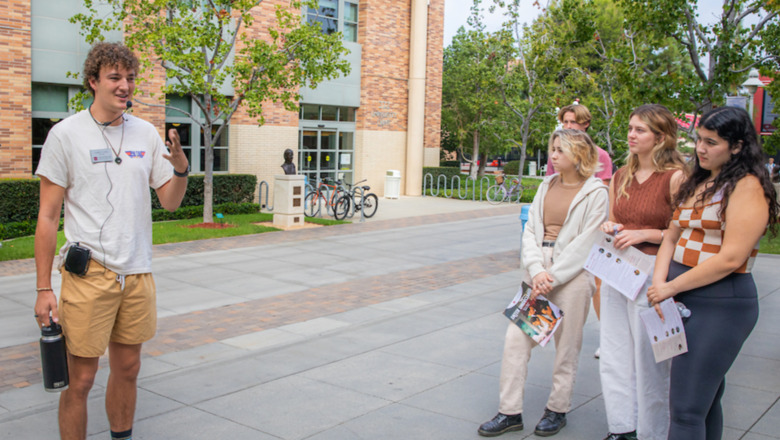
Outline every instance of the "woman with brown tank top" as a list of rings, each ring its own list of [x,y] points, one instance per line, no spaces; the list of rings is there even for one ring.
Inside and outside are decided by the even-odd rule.
[[[605,440],[666,440],[669,424],[669,381],[670,361],[656,363],[639,313],[649,307],[646,292],[652,276],[633,302],[608,284],[603,285],[601,301],[600,362],[600,373],[609,429],[609,433]],[[631,114],[628,133],[629,153],[626,166],[617,171],[610,185],[610,219],[602,225],[602,231],[615,235],[615,245],[619,248],[633,246],[648,255],[655,256],[671,219],[673,198],[684,178],[682,157],[677,150],[677,122],[669,110],[659,104],[638,106]]]

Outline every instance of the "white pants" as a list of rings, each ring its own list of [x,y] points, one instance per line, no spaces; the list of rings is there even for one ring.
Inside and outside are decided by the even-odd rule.
[[[591,297],[595,289],[593,277],[584,270],[567,283],[554,289],[547,298],[564,312],[564,316],[559,327],[553,336],[556,354],[552,374],[552,385],[546,408],[556,412],[566,413],[570,410],[571,400],[583,337],[583,327],[589,311]],[[524,387],[527,374],[527,368],[532,349],[538,345],[532,339],[520,330],[516,324],[510,322],[506,333],[500,379],[500,396],[499,413],[512,415],[522,413],[523,409]],[[552,248],[542,248],[545,259],[545,268],[552,264]],[[542,349],[550,349],[549,345]]]
[[[639,292],[634,302],[604,282],[601,289],[600,375],[609,429],[610,433],[623,433],[636,431],[639,440],[666,440],[669,428],[669,383],[671,360],[655,363],[651,345],[639,313],[649,308],[647,297],[647,289],[651,283],[652,274],[643,289]]]

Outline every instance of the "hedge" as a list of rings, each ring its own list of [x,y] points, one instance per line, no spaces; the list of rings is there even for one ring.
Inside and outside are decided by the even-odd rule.
[[[39,179],[4,179],[0,181],[0,210],[0,224],[29,221],[37,219],[38,209],[39,183]]]
[[[254,193],[257,183],[257,178],[255,175],[243,174],[215,174],[213,177],[213,205],[228,203],[249,203],[253,201]],[[204,175],[191,175],[188,179],[187,191],[181,205],[183,207],[204,205],[203,192],[203,187]],[[156,193],[152,190],[152,205],[153,209],[158,209],[162,208],[157,198]]]
[[[452,161],[440,161],[440,167],[453,167],[460,168],[460,161],[456,160]]]
[[[152,220],[155,221],[177,220],[202,217],[203,213],[203,205],[195,206],[181,207],[173,212],[162,209],[154,209],[152,212]],[[25,221],[0,224],[0,240],[10,239],[15,238],[34,235],[36,227],[37,220],[25,220]],[[260,205],[253,203],[226,203],[214,206],[214,212],[228,215],[239,214],[248,214],[260,212]],[[61,230],[63,226],[63,221],[61,218],[59,228]]]
[[[39,179],[2,179],[0,183],[0,224],[4,224],[8,227],[15,228],[20,226],[9,226],[8,223],[36,221],[38,213],[39,187]],[[253,201],[257,180],[256,176],[243,174],[215,174],[214,179],[214,193],[213,201],[214,205],[228,203],[249,203]],[[181,205],[182,207],[203,205],[203,175],[193,175],[188,178],[187,191]],[[155,190],[151,190],[153,209],[161,209]]]
[[[449,184],[453,176],[460,176],[461,172],[459,167],[423,167],[423,186],[425,186],[426,176],[427,174],[431,174],[433,177],[433,186],[435,186],[439,175],[445,175],[449,186]]]
[[[154,209],[152,212],[152,220],[156,222],[158,221],[177,220],[202,217],[203,213],[203,205],[193,206],[180,207],[175,212],[170,212],[164,209]],[[242,214],[247,214],[258,213],[260,210],[260,205],[255,203],[225,203],[213,206],[213,212],[227,215]]]
[[[519,173],[519,169],[520,161],[518,160],[514,160],[512,161],[506,162],[503,167],[503,170],[504,174],[509,175],[518,175]]]

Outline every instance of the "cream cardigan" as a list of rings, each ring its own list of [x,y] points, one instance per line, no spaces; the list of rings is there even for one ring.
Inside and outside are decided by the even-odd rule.
[[[589,177],[575,196],[570,206],[565,220],[557,237],[553,251],[553,264],[546,271],[554,278],[553,287],[563,285],[575,277],[581,271],[593,244],[598,236],[599,226],[608,219],[608,188],[597,177]],[[529,215],[522,238],[521,266],[530,278],[523,277],[528,282],[545,270],[543,266],[542,242],[544,235],[543,217],[542,219],[544,201],[551,180],[556,174],[546,178],[540,186],[530,208]]]

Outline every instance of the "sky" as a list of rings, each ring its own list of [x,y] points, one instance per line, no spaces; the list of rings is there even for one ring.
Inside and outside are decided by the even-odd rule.
[[[444,33],[444,47],[449,46],[453,37],[460,26],[467,26],[467,20],[469,16],[472,0],[445,0]],[[715,16],[720,10],[722,4],[722,0],[698,0],[700,15],[703,19],[710,23],[715,20]],[[493,14],[488,13],[487,8],[492,2],[491,0],[483,0],[483,7],[485,10],[485,23],[488,31],[494,31],[499,29],[503,20],[500,10]],[[522,13],[524,18],[524,22],[530,23],[536,18],[541,11],[538,7],[533,6],[534,0],[521,0]],[[540,0],[539,3],[544,6],[548,5],[548,0]]]

